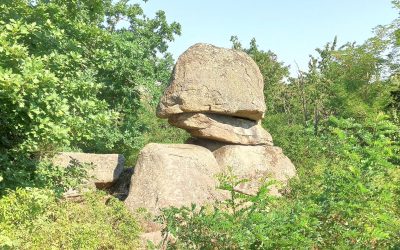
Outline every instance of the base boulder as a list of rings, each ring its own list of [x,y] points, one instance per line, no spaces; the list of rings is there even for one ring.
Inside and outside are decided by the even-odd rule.
[[[139,208],[145,208],[150,212],[154,214],[158,214],[161,208],[173,206],[178,207],[185,206],[189,206],[193,203],[199,205],[226,198],[224,194],[216,188],[218,184],[214,176],[220,172],[220,168],[212,153],[207,149],[197,145],[181,144],[160,144],[150,143],[144,147],[140,154],[131,179],[131,183],[129,193],[125,203],[130,210],[134,211]]]
[[[289,158],[284,155],[281,148],[273,146],[255,146],[233,145],[227,145],[219,148],[213,152],[214,155],[220,167],[227,169],[231,168],[234,175],[238,176],[240,178],[247,179],[250,181],[242,184],[237,187],[237,191],[238,191],[248,194],[255,194],[258,190],[263,179],[276,180],[285,184],[288,180],[296,175],[296,170]],[[272,193],[277,194],[276,186],[272,186]]]

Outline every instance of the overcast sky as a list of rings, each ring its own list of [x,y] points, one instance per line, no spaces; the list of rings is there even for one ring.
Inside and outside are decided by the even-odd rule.
[[[315,48],[320,47],[329,42],[331,42],[336,34],[340,45],[347,41],[361,43],[373,35],[372,29],[378,25],[387,24],[398,16],[397,10],[393,9],[390,0],[257,0],[249,1],[227,0],[200,0],[196,1],[182,0],[150,0],[146,3],[140,2],[147,16],[153,16],[156,10],[165,10],[168,21],[178,21],[182,26],[182,35],[170,44],[170,50],[175,59],[190,46],[199,42],[204,42],[223,47],[231,47],[230,36],[237,35],[242,44],[247,47],[251,39],[255,37],[260,49],[271,50],[277,54],[279,60],[291,65],[291,71],[294,75],[296,71],[295,61],[301,69],[307,69],[308,55],[314,52]]]

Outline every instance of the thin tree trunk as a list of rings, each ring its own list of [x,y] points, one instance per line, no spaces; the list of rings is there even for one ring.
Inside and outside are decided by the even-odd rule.
[[[304,124],[305,126],[308,119],[307,101],[306,95],[305,86],[304,80],[302,75],[300,75],[299,82],[299,87],[301,95],[302,108],[304,121]]]
[[[320,116],[319,115],[318,102],[316,102],[316,105],[314,111],[314,135],[318,135],[318,129]]]
[[[302,104],[304,119],[304,123],[305,125],[308,119],[307,104],[305,96],[305,95],[304,91],[302,94]]]
[[[302,72],[300,71],[298,66],[296,62],[296,64],[298,69],[298,87],[300,91],[300,95],[302,108],[304,121],[304,126],[306,126],[306,124],[308,120],[308,119],[307,100],[306,95],[304,78]]]

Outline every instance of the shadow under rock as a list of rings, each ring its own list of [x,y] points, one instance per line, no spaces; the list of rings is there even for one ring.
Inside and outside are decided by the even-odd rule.
[[[123,201],[128,197],[130,184],[131,180],[131,176],[133,175],[134,171],[132,167],[130,168],[125,168],[122,172],[119,177],[114,184],[110,187],[106,189],[110,194],[122,201]]]

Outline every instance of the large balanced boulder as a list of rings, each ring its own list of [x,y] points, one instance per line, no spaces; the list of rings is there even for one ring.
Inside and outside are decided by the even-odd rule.
[[[199,112],[216,113],[245,118],[253,120],[259,120],[264,116],[265,106],[263,88],[264,87],[263,78],[257,65],[246,53],[237,50],[221,48],[212,45],[199,43],[192,46],[179,57],[174,68],[171,81],[160,101],[157,111],[157,116],[161,118],[167,118],[172,115],[188,112]]]
[[[75,164],[87,164],[92,165],[88,170],[88,175],[94,178],[87,184],[95,184],[96,186],[101,188],[110,186],[113,183],[118,179],[124,168],[125,159],[123,155],[117,154],[93,154],[89,153],[69,152],[61,152],[56,155],[52,160],[53,164],[63,167],[73,166]]]
[[[216,188],[218,184],[214,176],[220,172],[220,168],[212,153],[207,149],[199,146],[186,144],[160,144],[150,143],[143,148],[140,154],[131,179],[129,194],[125,203],[132,212],[140,208],[145,208],[150,212],[155,214],[159,213],[161,208],[173,206],[177,207],[186,206],[193,204],[201,205],[225,198],[224,194]]]
[[[264,116],[265,109],[263,77],[256,63],[245,53],[237,50],[221,48],[207,44],[194,44],[179,57],[172,74],[170,84],[166,89],[157,108],[157,117],[166,118],[171,125],[184,129],[190,133],[192,137],[186,144],[149,144],[141,151],[131,179],[128,196],[125,203],[132,212],[145,207],[151,214],[159,214],[161,208],[188,206],[192,204],[201,205],[228,198],[227,192],[217,189],[218,181],[216,176],[231,169],[232,174],[242,179],[250,180],[234,188],[243,193],[254,195],[265,180],[276,180],[284,184],[296,174],[294,166],[278,147],[274,147],[271,135],[262,128],[260,121]],[[273,193],[279,195],[279,185],[275,184]]]
[[[282,184],[286,184],[288,180],[296,175],[296,170],[289,158],[284,155],[281,148],[273,146],[255,146],[233,145],[227,145],[216,149],[213,153],[220,167],[226,171],[230,168],[234,175],[240,178],[249,180],[249,182],[241,184],[237,188],[237,190],[247,194],[255,194],[262,183],[266,180],[276,180]],[[272,187],[276,189],[276,185]]]
[[[272,145],[272,136],[265,130],[262,127],[258,122],[251,120],[238,118],[216,114],[194,113],[184,113],[170,116],[168,120],[171,125],[187,130],[191,135],[195,137],[235,144],[250,145],[254,145],[265,144]]]

